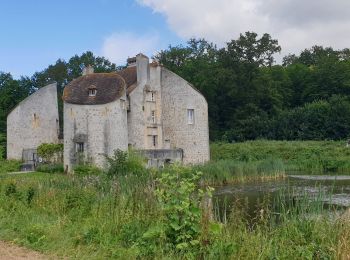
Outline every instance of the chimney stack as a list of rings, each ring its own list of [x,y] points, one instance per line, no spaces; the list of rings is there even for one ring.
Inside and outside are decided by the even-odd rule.
[[[95,73],[94,72],[94,68],[90,65],[89,65],[83,68],[83,75],[87,75]]]
[[[140,84],[144,85],[149,84],[150,79],[150,75],[149,58],[145,55],[141,53],[137,55],[136,56],[136,61],[137,79],[137,83]]]

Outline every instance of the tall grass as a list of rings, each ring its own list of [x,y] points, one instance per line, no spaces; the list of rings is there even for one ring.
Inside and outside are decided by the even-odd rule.
[[[16,172],[20,170],[20,168],[21,162],[17,160],[4,160],[0,158],[0,174],[2,174],[12,172]]]
[[[287,171],[307,171],[315,173],[332,172],[345,173],[350,171],[350,148],[345,145],[346,141],[270,141],[261,140],[257,141],[250,141],[242,143],[211,143],[211,156],[213,161],[226,160],[230,160],[246,162],[252,162],[264,160],[268,158],[279,159],[283,162]]]
[[[266,158],[266,159],[259,161],[248,162],[235,160],[227,160],[212,161],[206,164],[198,166],[194,166],[192,170],[203,172],[204,176],[203,177],[208,184],[216,186],[230,183],[245,182],[259,179],[259,180],[279,178],[285,176],[285,167],[283,163],[280,159]]]
[[[334,208],[332,209],[326,208],[324,204],[325,194],[321,192],[318,196],[312,197],[307,194],[298,194],[291,190],[286,189],[281,191],[277,197],[271,203],[272,198],[268,196],[262,198],[261,202],[257,204],[252,216],[247,201],[237,200],[232,204],[230,209],[228,205],[223,206],[226,210],[216,210],[216,217],[226,223],[224,230],[217,246],[213,246],[210,259],[214,259],[219,255],[222,259],[324,259],[348,259],[350,254],[349,239],[350,219],[340,218]]]
[[[116,178],[112,180],[96,176],[78,177],[71,177],[56,175],[49,176],[42,174],[36,174],[31,176],[20,176],[3,179],[1,183],[0,209],[0,235],[1,239],[13,240],[22,245],[44,252],[55,252],[60,255],[67,255],[87,258],[120,257],[133,258],[144,253],[139,250],[135,251],[132,247],[152,223],[155,223],[158,211],[151,188],[152,184],[151,179],[131,176]],[[28,190],[34,190],[35,196],[29,205],[27,199]],[[12,193],[7,192],[11,186],[17,187]]]
[[[161,237],[155,238],[156,227],[163,221],[161,209],[154,192],[157,182],[152,174],[117,176],[111,179],[100,176],[70,176],[51,174],[36,173],[31,175],[13,176],[3,176],[0,183],[0,239],[10,240],[30,248],[43,252],[72,258],[95,259],[107,258],[122,259],[179,259],[184,258],[165,246]],[[263,202],[256,208],[257,215],[253,225],[247,221],[246,208],[239,207],[238,203],[232,204],[226,223],[215,226],[215,232],[210,231],[207,235],[208,239],[201,243],[197,257],[207,259],[333,259],[337,257],[349,255],[350,234],[348,222],[335,221],[323,216],[320,204],[312,202],[306,197],[293,201],[286,201],[282,193],[278,210]],[[236,166],[220,165],[220,167],[232,171]],[[244,166],[239,166],[237,172],[244,171]],[[309,217],[313,214],[320,214],[318,218]],[[263,171],[264,167],[257,167],[257,171]],[[277,219],[275,212],[280,212]]]

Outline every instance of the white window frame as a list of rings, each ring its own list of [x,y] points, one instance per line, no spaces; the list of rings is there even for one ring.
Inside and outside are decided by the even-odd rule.
[[[90,97],[96,96],[97,90],[93,88],[94,89],[90,89],[89,88],[88,93]]]
[[[195,123],[195,118],[194,109],[187,109],[187,123],[192,125],[193,124]]]

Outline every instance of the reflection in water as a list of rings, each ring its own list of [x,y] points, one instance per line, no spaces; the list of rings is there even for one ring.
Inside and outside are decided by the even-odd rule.
[[[246,183],[234,185],[230,185],[217,188],[214,194],[214,201],[218,207],[218,211],[219,215],[229,213],[232,206],[246,207],[248,218],[255,218],[264,204],[269,206],[277,215],[282,200],[289,205],[293,205],[297,201],[306,198],[310,201],[324,202],[322,206],[327,208],[338,209],[350,206],[350,176],[320,176],[298,175],[290,175],[288,178],[262,182]]]

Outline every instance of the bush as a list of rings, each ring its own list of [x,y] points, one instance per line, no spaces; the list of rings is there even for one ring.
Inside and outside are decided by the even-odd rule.
[[[5,135],[0,133],[0,160],[5,159],[6,149],[6,139]]]
[[[17,160],[0,160],[0,173],[2,173],[15,172],[20,170],[21,162]]]
[[[64,168],[63,164],[40,164],[36,169],[36,171],[40,172],[51,173],[62,173],[64,172]]]
[[[45,162],[59,161],[60,163],[62,160],[63,148],[63,144],[43,143],[37,149],[38,156],[42,157],[43,158]]]
[[[95,166],[88,164],[81,164],[74,167],[74,174],[85,176],[86,175],[98,175],[102,173],[103,171],[99,168]]]
[[[109,165],[108,172],[106,173],[110,176],[121,175],[125,175],[129,173],[138,174],[142,174],[145,170],[144,164],[143,162],[143,158],[133,151],[125,152],[121,150],[117,149],[119,150],[115,150],[113,156],[109,157],[107,155],[107,161]]]
[[[156,195],[161,205],[164,216],[163,228],[168,245],[172,248],[184,254],[193,256],[200,247],[201,233],[201,223],[202,217],[200,204],[203,196],[205,195],[204,191],[198,188],[199,181],[202,175],[202,172],[193,172],[175,167],[176,173],[172,172],[163,172],[160,178],[158,179],[159,185],[156,191]]]

